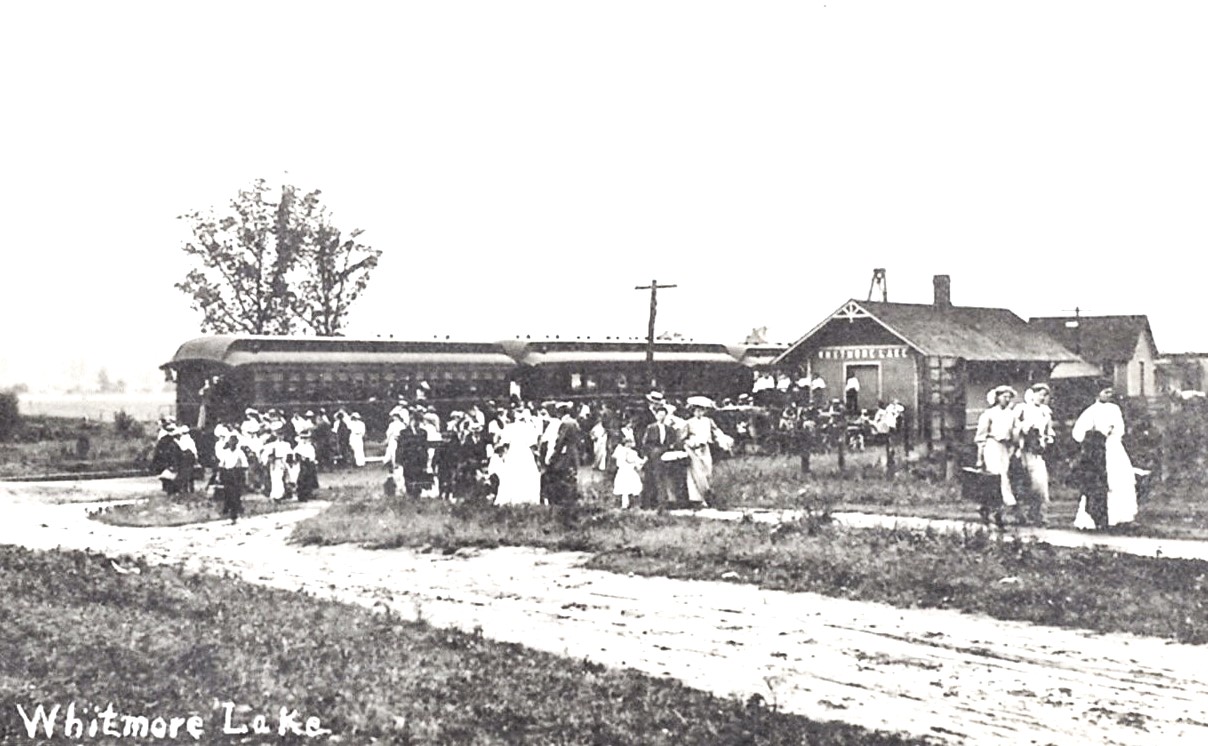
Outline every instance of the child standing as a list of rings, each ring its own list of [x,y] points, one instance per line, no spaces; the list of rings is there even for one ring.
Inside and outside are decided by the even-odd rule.
[[[622,509],[629,509],[631,504],[635,504],[643,489],[641,471],[645,461],[636,451],[634,438],[631,432],[626,432],[622,442],[618,445],[613,454],[613,459],[617,466],[616,475],[614,479],[614,494],[620,496]]]

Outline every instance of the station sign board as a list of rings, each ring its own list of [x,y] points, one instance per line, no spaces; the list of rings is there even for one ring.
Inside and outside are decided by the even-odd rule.
[[[874,360],[904,358],[908,357],[908,347],[904,345],[857,345],[855,346],[838,346],[822,347],[817,350],[817,358],[821,360]]]

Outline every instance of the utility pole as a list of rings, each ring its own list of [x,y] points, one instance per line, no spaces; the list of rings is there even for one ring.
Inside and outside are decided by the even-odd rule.
[[[648,286],[636,286],[635,289],[642,290],[650,290],[650,304],[646,356],[646,368],[647,386],[651,385],[655,382],[654,367],[654,354],[655,324],[657,309],[657,290],[662,289],[677,288],[675,284],[659,285],[657,280],[652,280]]]

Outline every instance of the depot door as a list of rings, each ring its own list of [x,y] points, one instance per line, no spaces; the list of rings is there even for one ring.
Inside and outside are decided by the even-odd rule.
[[[857,412],[864,409],[873,409],[882,396],[881,368],[879,363],[849,363],[844,366],[844,401],[847,401],[846,381],[854,374],[859,384],[859,389],[857,403]]]

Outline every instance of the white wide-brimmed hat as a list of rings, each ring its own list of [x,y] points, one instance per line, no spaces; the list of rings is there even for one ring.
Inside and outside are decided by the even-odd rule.
[[[1003,393],[1009,393],[1012,398],[1017,398],[1017,393],[1010,385],[1000,385],[988,391],[986,396],[988,404],[992,405],[996,402],[999,395]]]

